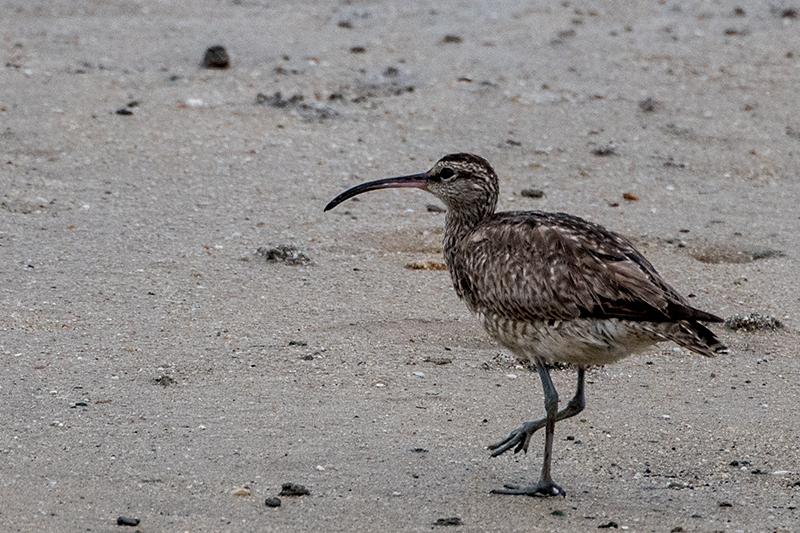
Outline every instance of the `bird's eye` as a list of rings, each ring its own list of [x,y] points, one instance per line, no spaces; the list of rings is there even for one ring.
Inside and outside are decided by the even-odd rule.
[[[440,179],[444,180],[448,180],[454,177],[455,173],[454,169],[447,167],[445,167],[440,170],[439,175]]]

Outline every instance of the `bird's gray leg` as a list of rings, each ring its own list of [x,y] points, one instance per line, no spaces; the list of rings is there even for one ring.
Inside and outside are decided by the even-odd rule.
[[[575,396],[568,406],[560,412],[557,410],[558,404],[558,395],[550,377],[547,366],[539,363],[538,368],[545,396],[545,407],[547,415],[544,421],[546,430],[543,463],[540,478],[537,484],[527,487],[519,487],[507,484],[504,489],[491,491],[497,494],[543,496],[549,496],[566,495],[562,488],[554,483],[551,476],[551,467],[552,449],[555,424],[559,416],[568,411],[573,412],[568,416],[573,416],[582,410],[585,402],[583,395],[584,369],[579,367],[578,384]],[[562,419],[567,417],[562,415]]]
[[[515,447],[514,454],[522,451],[527,452],[532,435],[538,430],[546,426],[546,418],[536,420],[527,422],[512,432],[509,436],[502,440],[487,447],[490,450],[494,450],[491,456],[496,457]],[[585,371],[583,367],[578,367],[578,379],[576,391],[574,396],[565,408],[556,414],[556,421],[560,421],[567,418],[574,416],[581,412],[585,408],[584,385],[584,377]]]
[[[536,487],[535,493],[550,496],[565,495],[564,491],[552,481],[551,474],[551,463],[555,424],[558,411],[558,394],[553,384],[547,367],[543,364],[539,364],[539,372],[542,383],[545,396],[546,422],[545,446],[542,469],[539,482]]]

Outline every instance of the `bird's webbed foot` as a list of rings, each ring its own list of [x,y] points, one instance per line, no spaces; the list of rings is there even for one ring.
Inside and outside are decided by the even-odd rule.
[[[502,440],[487,447],[489,450],[493,450],[492,457],[498,456],[515,447],[514,454],[519,453],[521,451],[527,452],[532,435],[539,429],[545,426],[546,419],[540,419],[533,421],[527,422],[512,432],[509,436]]]
[[[546,481],[540,481],[536,484],[524,487],[514,485],[506,484],[503,489],[495,489],[490,492],[494,494],[513,495],[522,495],[538,497],[567,496],[565,491],[551,480]]]

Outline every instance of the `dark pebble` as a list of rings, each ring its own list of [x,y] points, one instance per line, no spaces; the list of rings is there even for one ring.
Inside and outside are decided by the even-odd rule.
[[[281,489],[280,496],[298,496],[309,495],[310,491],[302,485],[293,483],[283,483]]]
[[[117,525],[131,526],[135,526],[139,525],[140,521],[139,519],[135,518],[130,518],[122,516],[121,516],[117,518]]]
[[[523,189],[520,193],[522,197],[536,198],[540,198],[544,197],[544,191],[537,189]]]
[[[265,500],[265,505],[268,507],[277,507],[281,506],[281,502],[280,498],[276,497],[270,497]]]
[[[599,525],[598,527],[599,529],[608,528],[617,528],[619,527],[617,523],[613,521],[609,521],[608,523]]]
[[[436,526],[458,526],[463,525],[462,520],[458,517],[450,517],[448,518],[442,518],[438,519],[434,524]]]
[[[647,97],[647,98],[639,102],[638,105],[641,111],[648,113],[651,113],[657,110],[658,105],[657,101],[651,97]]]
[[[350,53],[357,54],[362,54],[366,52],[366,48],[362,46],[355,46],[350,48]]]
[[[457,35],[449,34],[444,36],[443,41],[445,43],[452,43],[457,44],[462,42],[463,41],[462,37],[461,37]]]
[[[560,510],[555,510],[550,513],[550,514],[554,516],[564,516],[564,512]]]
[[[609,146],[603,147],[592,150],[592,154],[599,157],[604,157],[616,155],[615,147],[610,145]]]
[[[202,63],[203,68],[225,69],[229,67],[230,61],[228,54],[224,46],[220,45],[214,45],[207,48]]]
[[[721,502],[717,505],[720,507],[732,507],[732,504],[728,502]]]
[[[133,112],[129,109],[125,108],[121,108],[121,109],[116,110],[116,114],[119,115],[127,116],[129,115],[133,115]]]

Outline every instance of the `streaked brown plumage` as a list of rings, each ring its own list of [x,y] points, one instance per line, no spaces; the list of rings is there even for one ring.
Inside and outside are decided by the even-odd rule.
[[[550,467],[555,422],[579,413],[584,407],[584,367],[611,363],[666,339],[708,357],[728,350],[702,322],[722,322],[720,318],[690,306],[689,302],[667,284],[628,239],[599,225],[569,214],[532,211],[495,213],[499,190],[497,176],[487,161],[473,154],[446,155],[425,173],[364,183],[340,194],[325,207],[326,212],[347,199],[367,191],[393,187],[411,187],[424,189],[438,197],[448,207],[442,250],[457,294],[477,317],[490,336],[521,359],[535,362],[542,380],[547,417],[524,424],[505,439],[488,447],[495,457],[511,449],[527,451],[532,434],[542,427],[546,428],[545,449],[540,482],[529,487],[511,487],[493,492],[506,494],[563,495],[564,491],[551,480]],[[562,411],[558,411],[558,398],[546,365],[557,362],[578,365],[578,383],[575,396]]]

